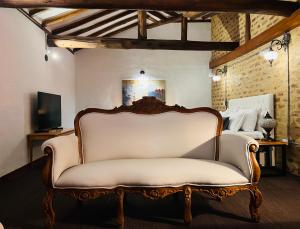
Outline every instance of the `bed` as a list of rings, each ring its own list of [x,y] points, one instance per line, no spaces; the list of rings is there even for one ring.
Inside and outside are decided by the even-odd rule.
[[[225,112],[221,112],[222,116],[230,116],[230,114],[234,114],[243,110],[256,110],[257,112],[257,118],[255,128],[253,131],[245,131],[241,129],[237,130],[225,130],[224,129],[223,134],[236,132],[242,134],[246,135],[255,139],[263,139],[264,137],[264,131],[260,128],[259,123],[260,120],[265,116],[268,111],[273,118],[274,116],[274,95],[272,94],[264,94],[266,95],[262,95],[229,100],[227,109]]]

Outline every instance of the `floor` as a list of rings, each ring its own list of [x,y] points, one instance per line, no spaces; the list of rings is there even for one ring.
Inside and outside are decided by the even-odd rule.
[[[248,192],[240,193],[233,197],[220,202],[209,200],[204,196],[197,194],[193,194],[193,220],[190,228],[295,228],[300,228],[300,178],[290,175],[283,177],[263,177],[261,184],[261,190],[264,197],[264,201],[261,208],[262,216],[261,223],[257,224],[249,222],[248,204],[249,200]],[[41,180],[41,169],[44,161],[40,161],[31,168],[27,168],[24,172],[5,180],[0,180],[0,222],[4,223],[5,229],[14,228],[28,228],[32,229],[39,228],[43,228],[43,212],[41,208],[41,201],[45,190]],[[182,221],[183,203],[182,196],[172,196],[164,200],[155,201],[147,200],[142,197],[133,195],[128,195],[125,204],[126,220],[125,218],[126,228],[136,229],[140,228],[163,229],[186,228]],[[57,222],[55,228],[62,228],[66,229],[77,228],[87,229],[100,228],[116,228],[116,203],[113,197],[102,198],[95,201],[91,201],[80,204],[76,201],[66,196],[58,195],[55,200],[55,206],[57,217]]]

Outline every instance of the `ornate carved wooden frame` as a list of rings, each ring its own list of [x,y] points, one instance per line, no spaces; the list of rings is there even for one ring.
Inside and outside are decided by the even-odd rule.
[[[199,192],[208,194],[212,199],[220,200],[233,195],[240,191],[250,191],[250,204],[249,206],[251,218],[254,222],[259,222],[260,217],[259,214],[258,209],[262,202],[262,195],[258,188],[258,184],[260,177],[260,169],[255,157],[256,147],[255,145],[251,145],[249,149],[250,153],[250,159],[252,163],[253,173],[252,183],[247,185],[224,187],[218,187],[196,186],[188,185],[180,187],[171,187],[151,188],[141,187],[137,188],[119,187],[112,189],[61,189],[53,188],[52,179],[52,173],[53,153],[50,147],[45,148],[45,153],[48,154],[48,159],[43,171],[43,181],[47,188],[46,194],[43,200],[43,206],[46,217],[46,224],[47,228],[52,228],[55,221],[55,214],[53,204],[54,194],[57,192],[63,193],[71,196],[81,201],[95,199],[105,195],[112,194],[118,198],[118,216],[117,218],[118,224],[122,229],[124,226],[124,197],[125,193],[135,193],[140,194],[147,198],[154,199],[161,199],[176,193],[182,192],[184,196],[184,221],[186,224],[190,224],[192,219],[191,208],[191,202],[192,192]],[[178,105],[172,106],[168,106],[153,97],[145,97],[141,100],[134,102],[132,106],[123,106],[110,110],[95,109],[95,108],[85,110],[78,113],[75,119],[75,131],[79,141],[79,150],[81,159],[81,163],[83,163],[81,136],[79,121],[81,117],[88,113],[92,113],[97,112],[101,113],[114,114],[124,112],[130,112],[138,114],[156,114],[173,111],[183,113],[206,112],[214,114],[218,119],[218,125],[216,135],[216,150],[215,159],[219,160],[219,136],[220,136],[223,124],[222,118],[218,111],[208,108],[203,108],[187,109]]]

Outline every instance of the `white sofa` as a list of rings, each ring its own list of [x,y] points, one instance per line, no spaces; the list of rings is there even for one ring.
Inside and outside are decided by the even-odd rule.
[[[43,203],[46,214],[46,223],[50,228],[54,223],[53,196],[55,192],[62,192],[81,200],[94,199],[107,194],[115,194],[118,199],[118,222],[121,228],[124,224],[123,199],[126,192],[139,193],[149,198],[154,199],[162,198],[178,192],[183,192],[185,203],[184,220],[188,225],[191,221],[191,192],[203,192],[209,194],[212,198],[219,199],[232,195],[239,191],[247,190],[251,192],[250,209],[251,216],[254,221],[259,221],[258,208],[262,202],[261,194],[257,187],[260,177],[260,170],[254,156],[259,144],[253,139],[239,134],[230,134],[220,135],[222,128],[222,118],[218,112],[209,108],[186,109],[178,106],[168,106],[152,97],[146,97],[129,107],[123,106],[112,110],[88,109],[79,113],[75,120],[75,130],[77,136],[73,135],[59,137],[49,140],[43,144],[42,149],[49,155],[48,160],[43,172],[44,183],[48,189]]]

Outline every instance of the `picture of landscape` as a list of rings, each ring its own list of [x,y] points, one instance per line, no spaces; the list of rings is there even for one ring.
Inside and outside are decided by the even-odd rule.
[[[123,105],[129,106],[133,104],[131,103],[133,102],[143,98],[145,96],[152,96],[164,102],[165,102],[165,80],[123,80],[122,83],[122,101]]]

